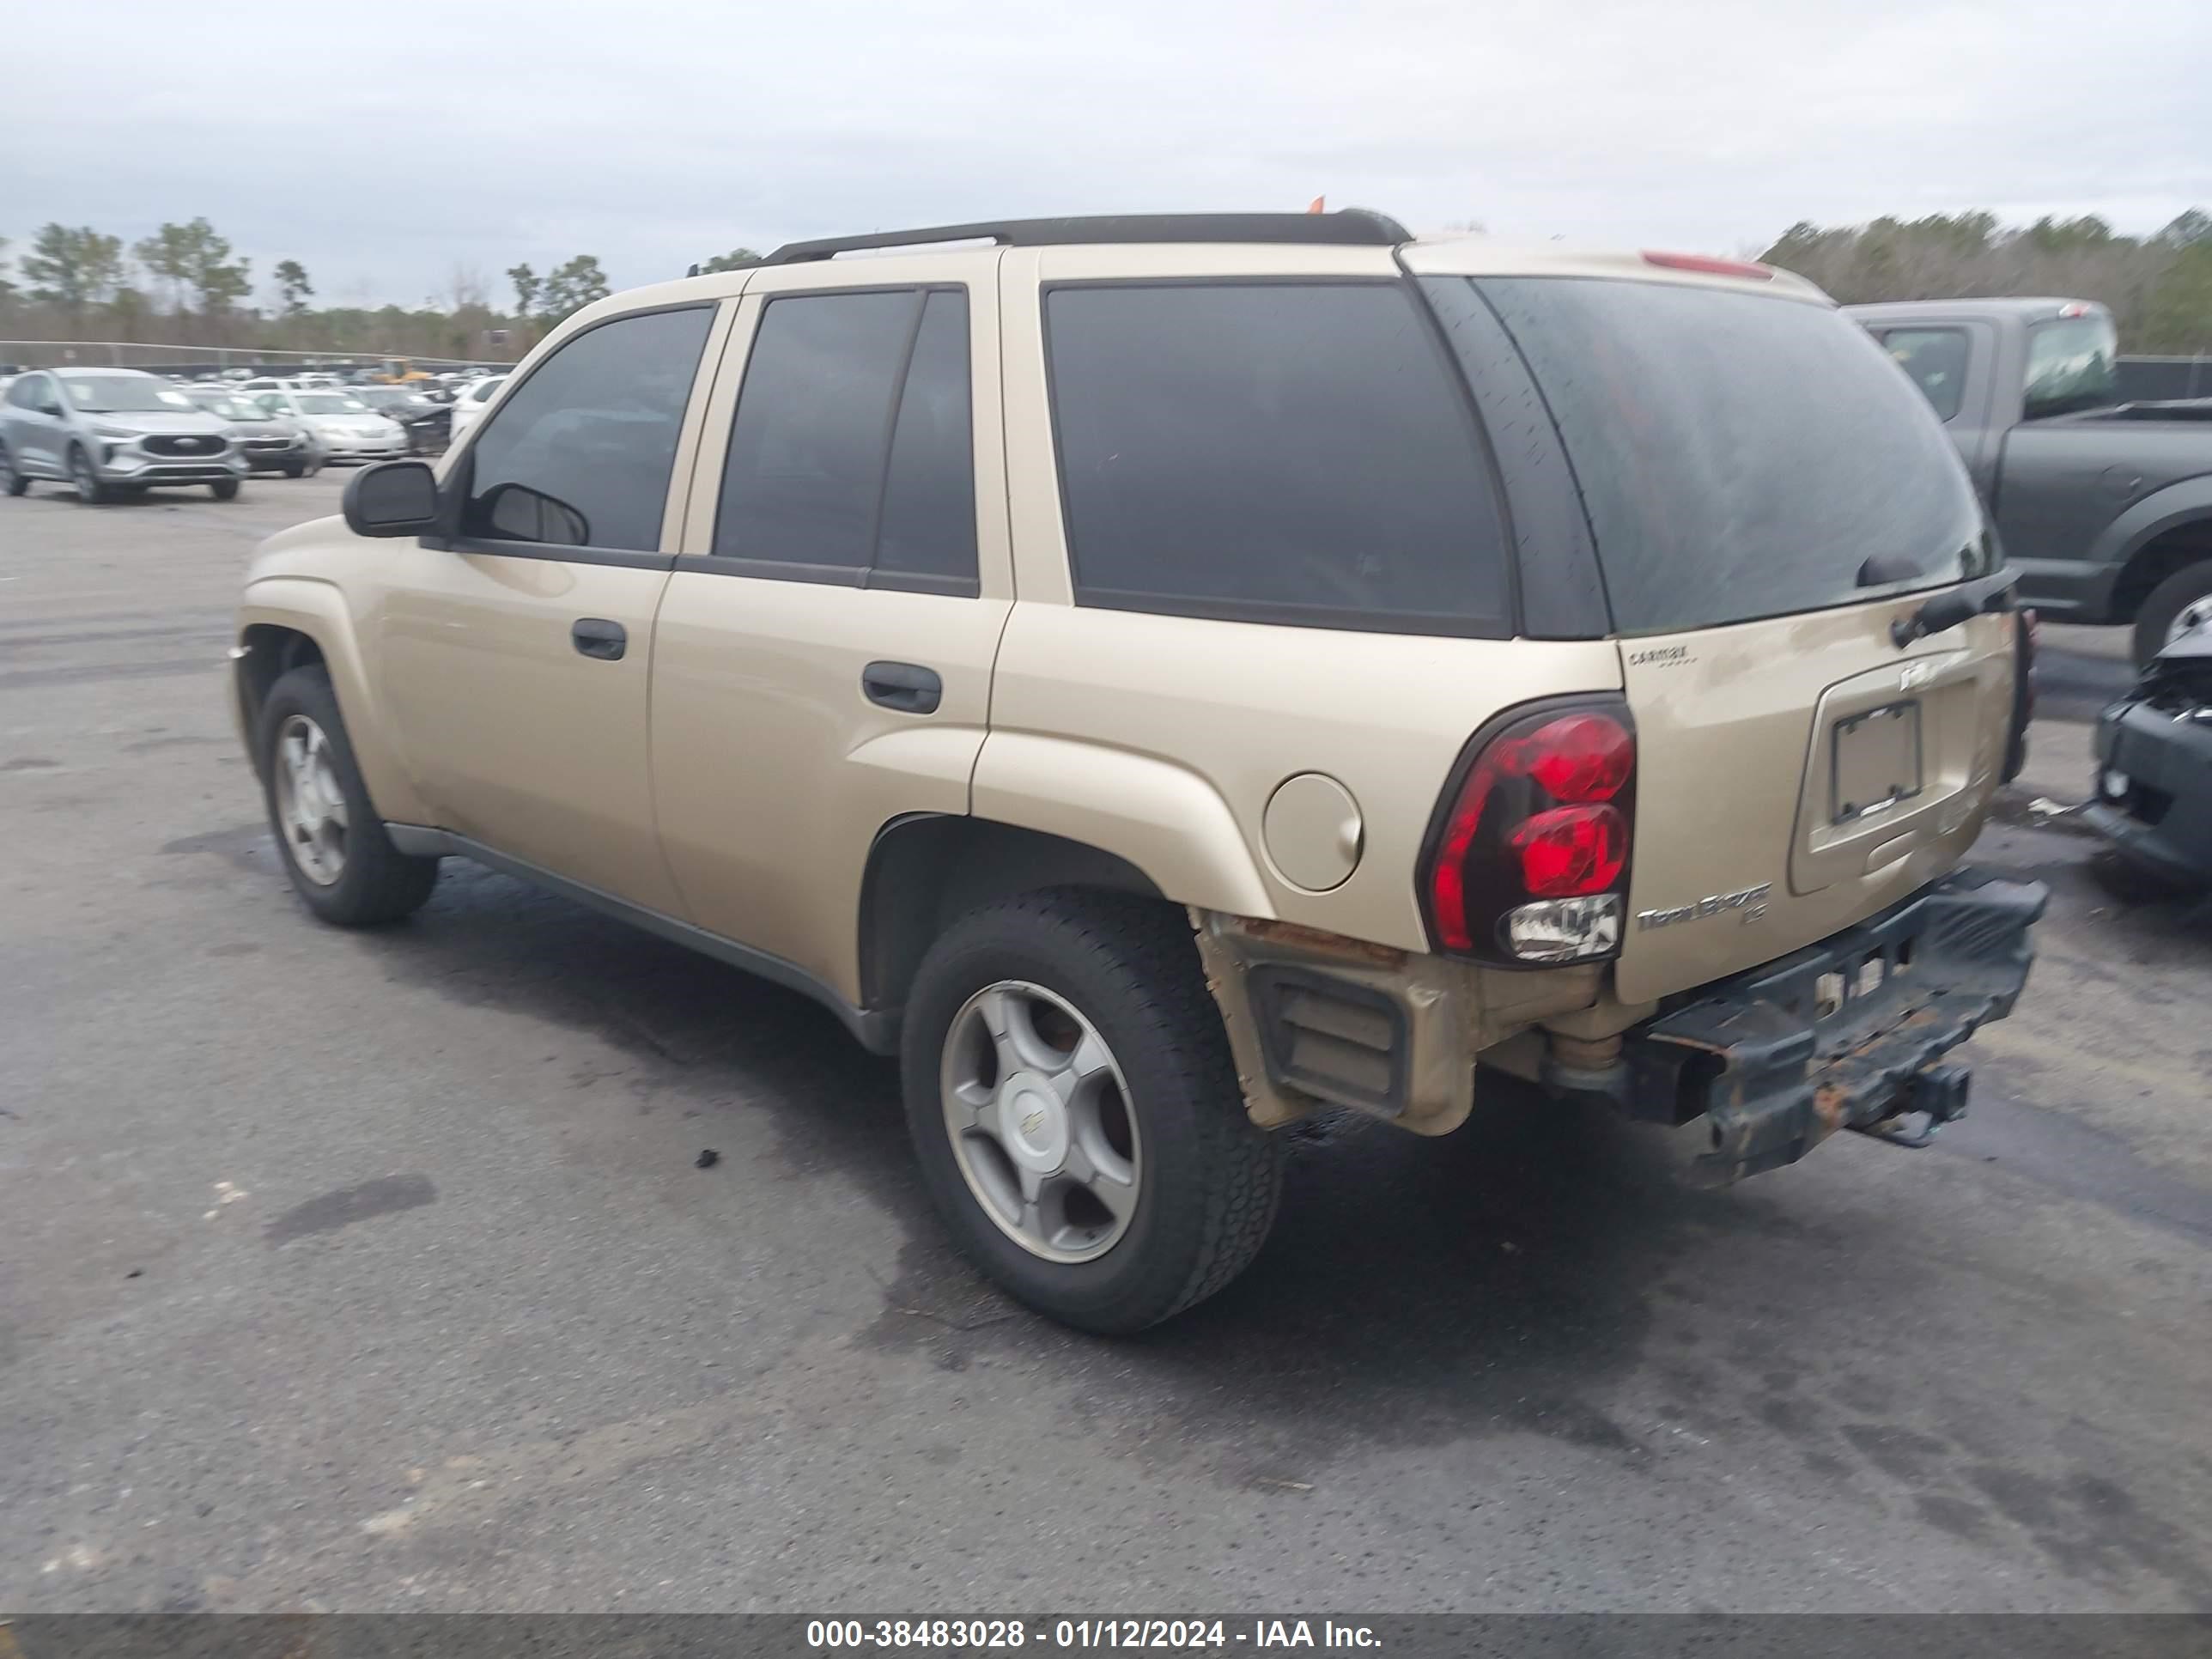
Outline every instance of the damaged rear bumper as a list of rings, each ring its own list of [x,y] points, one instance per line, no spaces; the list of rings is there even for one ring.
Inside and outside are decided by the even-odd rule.
[[[1942,1058],[1984,1024],[2008,1015],[2033,961],[2029,930],[2047,903],[2047,888],[1961,868],[1870,919],[1759,968],[1686,993],[1618,1034],[1575,1041],[1566,1030],[1603,995],[1601,963],[1520,974],[1352,940],[1288,924],[1193,911],[1197,941],[1254,1121],[1274,1128],[1322,1106],[1352,1107],[1421,1134],[1448,1133],[1469,1115],[1478,1060],[1541,1082],[1557,1095],[1598,1099],[1632,1117],[1677,1125],[1708,1118],[1711,1148],[1698,1162],[1701,1176],[1721,1182],[1791,1163],[1840,1127],[1898,1134],[1900,1119],[1923,1113],[1930,1127],[1964,1112],[1968,1074]]]
[[[2047,904],[2048,888],[1962,868],[1882,914],[1755,970],[1704,988],[1627,1035],[1620,1061],[1595,1089],[1632,1115],[1679,1124],[1706,1117],[1712,1146],[1698,1161],[1701,1176],[1722,1182],[1790,1164],[1841,1127],[1891,1133],[1906,1114],[1924,1113],[1929,1131],[1966,1110],[1966,1068],[1938,1062],[1984,1024],[2007,1017],[2024,986],[2033,956],[2028,931]]]

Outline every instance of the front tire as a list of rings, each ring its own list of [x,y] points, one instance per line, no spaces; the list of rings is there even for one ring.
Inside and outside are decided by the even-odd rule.
[[[439,874],[439,860],[403,854],[392,845],[372,804],[356,763],[327,672],[317,664],[286,672],[272,688],[258,719],[258,747],[270,825],[292,886],[317,917],[341,927],[368,927],[399,921],[427,902]]]
[[[285,477],[290,479],[299,479],[306,474],[307,468],[304,462],[296,460],[284,462],[282,469]]]
[[[214,499],[223,501],[237,499],[240,490],[240,482],[235,478],[212,481],[208,486]]]
[[[1006,900],[966,916],[936,942],[918,969],[903,1022],[902,1063],[906,1112],[927,1186],[963,1252],[1011,1294],[1051,1319],[1109,1335],[1140,1331],[1215,1293],[1242,1271],[1266,1241],[1281,1191],[1282,1143],[1255,1127],[1246,1115],[1219,1015],[1205,985],[1187,921],[1170,906],[1106,892],[1047,891]]]
[[[8,497],[15,498],[24,495],[29,489],[30,480],[15,469],[11,457],[4,446],[0,446],[0,487]]]
[[[2136,666],[2140,669],[2163,648],[2185,617],[2196,619],[2200,612],[2212,614],[2212,558],[2187,566],[2166,577],[2147,595],[2139,610],[2134,629],[2133,652]]]
[[[100,481],[86,452],[80,447],[72,447],[70,456],[70,473],[80,503],[88,506],[103,505],[113,499],[113,491]]]

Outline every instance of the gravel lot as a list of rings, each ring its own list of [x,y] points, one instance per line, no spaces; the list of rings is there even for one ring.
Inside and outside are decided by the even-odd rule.
[[[1331,1130],[1301,1147],[1282,1225],[1253,1273],[1212,1304],[1138,1341],[1102,1343],[1041,1323],[985,1289],[943,1245],[909,1166],[890,1073],[805,1001],[500,878],[456,868],[413,924],[357,937],[314,925],[284,886],[225,709],[222,658],[240,571],[261,534],[335,507],[343,477],[254,482],[234,505],[180,496],[92,511],[47,485],[0,515],[0,1608],[729,1609],[930,1613],[1499,1609],[2212,1608],[2212,914],[2113,898],[2092,878],[2090,842],[2029,821],[2027,796],[2080,793],[2087,714],[2123,674],[2106,635],[2057,639],[2035,769],[1977,855],[2054,885],[2037,975],[2016,1018],[1981,1040],[1974,1115],[1923,1153],[1844,1135],[1802,1164],[1717,1194],[1682,1188],[1677,1139],[1496,1090],[1464,1133],[1430,1144],[1380,1127]]]

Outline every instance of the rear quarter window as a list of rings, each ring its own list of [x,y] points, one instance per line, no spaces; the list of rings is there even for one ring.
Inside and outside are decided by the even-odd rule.
[[[1821,609],[1961,580],[1992,568],[1996,556],[1969,478],[1928,402],[1861,326],[1825,305],[1689,284],[1556,276],[1423,280],[1473,283],[1519,343],[1568,452],[1591,525],[1616,630],[1633,634],[1682,630]],[[1861,579],[1902,569],[1912,574],[1876,583]]]
[[[1079,604],[1243,620],[1411,632],[1505,634],[1510,609],[1504,529],[1487,460],[1464,392],[1413,292],[1403,283],[1073,283],[1047,292],[1045,314],[1054,416],[1076,597]]]

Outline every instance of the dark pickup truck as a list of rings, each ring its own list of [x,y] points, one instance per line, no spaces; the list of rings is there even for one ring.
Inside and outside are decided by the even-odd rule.
[[[2021,573],[2020,598],[2054,621],[2132,624],[2136,662],[2144,663],[2182,628],[2185,613],[2212,592],[2212,400],[2124,404],[2117,395],[2117,336],[2108,311],[2097,304],[2057,299],[2007,298],[1869,304],[1847,307],[1920,386],[1952,435],[1994,517],[2010,564]]]

